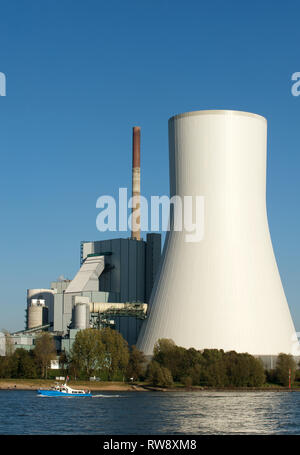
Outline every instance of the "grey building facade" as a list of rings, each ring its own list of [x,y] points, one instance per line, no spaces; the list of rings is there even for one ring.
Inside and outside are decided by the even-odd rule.
[[[106,303],[114,306],[114,310],[105,309],[105,319],[100,312],[91,311],[89,327],[94,327],[96,319],[103,328],[104,321],[109,326],[119,331],[130,345],[135,344],[143,320],[145,316],[144,311],[136,310],[136,305],[148,303],[155,278],[159,267],[161,254],[161,234],[148,234],[146,240],[141,240],[121,238],[101,241],[81,242],[80,270],[73,280],[64,282],[52,282],[51,286],[53,293],[53,311],[49,312],[49,318],[50,330],[59,334],[65,339],[70,335],[70,330],[74,330],[74,312],[76,305],[99,303]],[[68,342],[64,341],[62,345],[67,346]],[[126,303],[126,309],[121,305]],[[116,309],[119,303],[120,310]]]

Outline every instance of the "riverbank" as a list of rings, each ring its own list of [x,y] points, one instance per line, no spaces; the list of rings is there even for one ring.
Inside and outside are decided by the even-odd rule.
[[[71,381],[67,384],[74,388],[87,388],[92,391],[119,391],[146,390],[141,387],[123,382],[105,382],[75,381]],[[56,382],[52,380],[34,379],[0,379],[0,390],[36,390],[40,388],[50,388]]]
[[[196,386],[190,387],[186,387],[179,385],[169,388],[163,388],[150,386],[146,383],[134,383],[134,384],[123,382],[103,382],[81,381],[71,381],[67,384],[74,388],[87,388],[92,391],[115,391],[119,392],[136,391],[143,392],[152,391],[175,392],[235,392],[239,391],[248,392],[267,392],[300,391],[300,387],[294,387],[290,389],[287,387],[271,385],[267,385],[264,387],[236,387],[224,388],[202,387]],[[40,388],[48,388],[52,386],[54,382],[53,380],[35,379],[0,379],[0,390],[36,390]]]

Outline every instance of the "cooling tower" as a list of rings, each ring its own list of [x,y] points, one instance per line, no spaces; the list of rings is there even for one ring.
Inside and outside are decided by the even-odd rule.
[[[212,348],[245,352],[258,356],[276,355],[280,352],[298,354],[298,342],[278,270],[270,236],[266,208],[266,158],[267,124],[266,119],[256,114],[226,110],[222,111],[200,111],[181,114],[171,118],[169,125],[170,196],[204,196],[204,234],[201,240],[196,242],[187,242],[187,231],[174,231],[172,212],[170,222],[171,228],[166,237],[160,273],[151,295],[148,316],[142,327],[137,345],[146,355],[151,355],[156,341],[160,338],[171,338],[178,345],[188,348],[193,347],[197,349]]]

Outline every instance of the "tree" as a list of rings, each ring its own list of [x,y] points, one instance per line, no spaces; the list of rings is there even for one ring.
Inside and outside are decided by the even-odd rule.
[[[255,387],[261,387],[266,381],[266,377],[263,364],[261,360],[262,359],[259,359],[249,355],[250,359],[250,374],[249,385]]]
[[[203,359],[200,352],[193,348],[188,349],[176,345],[173,340],[169,339],[159,339],[156,343],[154,347],[153,356],[153,360],[157,361],[160,365],[169,369],[175,382],[181,381],[187,375],[188,371],[193,369],[195,365],[203,363]]]
[[[11,371],[10,366],[9,357],[5,356],[1,356],[0,359],[0,377],[3,378],[10,378],[11,376]]]
[[[176,346],[175,342],[171,339],[161,338],[163,339],[160,339],[155,343],[153,351],[153,356],[157,358],[157,359],[161,358],[165,355],[173,350]]]
[[[84,330],[80,330],[76,335],[74,343],[71,352],[71,370],[76,377],[76,371],[81,377],[87,378],[99,372],[103,366],[105,357],[105,347],[103,343],[100,330],[89,328]]]
[[[200,381],[203,385],[215,387],[224,387],[226,384],[226,369],[224,361],[224,351],[215,349],[205,349],[202,354]]]
[[[170,370],[165,367],[163,367],[157,362],[158,361],[152,360],[148,366],[147,373],[147,378],[151,384],[155,386],[166,387],[170,387],[173,383],[173,379]]]
[[[146,362],[145,356],[142,352],[137,349],[136,346],[132,346],[130,351],[129,360],[127,368],[127,378],[132,378],[136,380],[140,379],[144,374],[145,370],[145,360]]]
[[[55,344],[53,338],[51,334],[47,332],[42,332],[36,339],[36,344],[34,349],[34,353],[37,363],[40,368],[42,377],[47,378],[47,369],[49,368],[51,360],[54,360],[56,357],[56,353]]]
[[[284,354],[285,353],[280,353],[277,358],[275,372],[276,379],[278,383],[288,387],[289,383],[289,371],[291,371],[291,381],[293,381],[295,377],[295,373],[296,371],[297,365],[292,355]]]
[[[129,361],[129,353],[128,344],[119,332],[116,331],[109,328],[105,328],[100,331],[101,336],[101,340],[104,346],[105,350],[105,359],[104,368],[106,369],[109,380],[113,380],[119,374],[124,375]]]
[[[28,351],[22,348],[17,348],[10,358],[9,360],[10,366],[10,376],[13,378],[36,378],[37,372],[36,363],[32,351],[28,352]]]
[[[172,375],[169,369],[164,367],[161,367],[162,377],[162,381],[161,379],[160,385],[164,387],[171,387],[173,384],[173,380]]]
[[[230,351],[225,354],[225,359],[227,374],[228,385],[238,387],[257,387],[262,386],[265,382],[265,377],[264,370],[262,362],[254,357],[247,353],[243,353],[239,354],[234,351]]]
[[[175,381],[179,381],[180,379],[185,373],[186,368],[189,366],[189,362],[187,365],[187,350],[184,348],[176,345],[173,340],[169,339],[159,339],[156,343],[154,347],[153,356],[153,360],[157,361],[160,365],[167,368],[171,373]]]
[[[59,366],[62,371],[65,372],[67,369],[69,361],[69,359],[64,349],[63,351],[61,351],[59,358]]]
[[[198,362],[198,364],[196,364],[191,368],[187,371],[189,377],[191,378],[193,386],[194,385],[202,385],[202,371],[203,371],[201,366]]]
[[[198,351],[193,348],[188,349],[178,346],[171,339],[159,339],[154,347],[153,356],[153,360],[161,367],[167,368],[170,372],[174,380],[189,384],[206,386],[211,387],[224,387],[228,386],[241,387],[257,387],[262,385],[265,381],[264,369],[262,363],[257,359],[249,354],[239,354],[233,351],[225,354],[223,350],[213,349],[204,349],[203,352]],[[155,364],[147,371],[155,382],[161,373]]]

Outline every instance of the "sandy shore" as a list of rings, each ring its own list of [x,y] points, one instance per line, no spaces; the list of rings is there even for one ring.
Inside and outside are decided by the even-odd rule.
[[[147,391],[142,387],[138,386],[121,382],[97,382],[71,381],[68,383],[70,387],[77,388],[88,389],[92,391]],[[0,390],[36,390],[40,388],[44,388],[51,387],[55,381],[51,380],[35,380],[13,379],[0,379]]]

